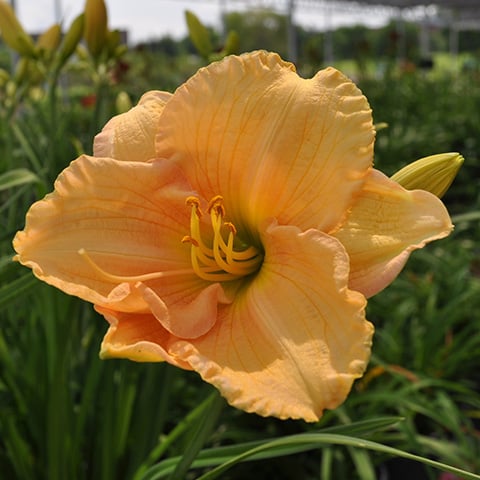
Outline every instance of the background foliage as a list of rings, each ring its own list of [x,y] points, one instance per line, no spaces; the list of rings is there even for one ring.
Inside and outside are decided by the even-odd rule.
[[[388,128],[378,132],[375,165],[390,175],[408,162],[440,151],[460,151],[467,161],[444,199],[456,222],[456,231],[448,238],[415,253],[396,282],[369,302],[368,315],[377,328],[370,367],[341,408],[327,413],[319,424],[265,419],[227,407],[211,388],[195,375],[163,364],[133,364],[125,361],[99,361],[97,350],[107,325],[90,306],[42,284],[30,272],[11,261],[11,239],[22,228],[27,207],[52,189],[54,179],[81,152],[91,153],[92,137],[112,115],[128,108],[146,89],[174,90],[201,65],[230,52],[264,48],[284,53],[285,18],[266,11],[248,15],[231,13],[225,21],[231,35],[224,42],[220,34],[200,25],[189,40],[163,39],[127,50],[105,24],[100,27],[111,40],[100,50],[78,43],[84,35],[83,18],[66,28],[71,34],[47,49],[47,54],[19,55],[6,46],[0,49],[0,470],[5,479],[118,479],[215,478],[205,467],[219,465],[251,449],[255,461],[240,464],[220,474],[226,479],[242,478],[360,479],[440,478],[440,471],[403,457],[388,448],[396,448],[472,472],[480,472],[480,73],[474,51],[456,60],[436,51],[434,69],[423,70],[416,66],[415,26],[408,26],[409,65],[397,60],[391,26],[373,32],[363,28],[342,29],[334,33],[339,62],[334,65],[354,77],[370,101],[376,122],[388,122]],[[299,72],[310,75],[323,65],[321,33],[299,30]],[[435,37],[438,49],[445,47],[442,31]],[[469,45],[478,48],[478,37],[471,35]],[[75,44],[67,56],[67,37]],[[469,68],[458,67],[467,58]]]

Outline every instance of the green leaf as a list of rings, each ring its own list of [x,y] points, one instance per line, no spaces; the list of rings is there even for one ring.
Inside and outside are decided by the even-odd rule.
[[[190,39],[200,55],[206,59],[212,54],[213,48],[210,37],[210,34],[208,30],[201,22],[195,14],[187,10],[185,13],[186,20],[189,32]]]
[[[27,291],[34,286],[38,284],[38,280],[29,272],[18,278],[0,287],[0,308],[2,308],[8,303],[23,294]]]
[[[191,437],[184,454],[169,477],[172,480],[184,478],[205,442],[213,430],[217,421],[221,410],[224,405],[224,399],[215,391],[209,398],[209,408],[203,417],[201,417],[199,423],[196,428],[191,430]]]
[[[19,168],[8,171],[0,175],[0,191],[1,191],[24,184],[41,182],[40,178],[34,173],[27,169],[23,168]]]
[[[273,452],[295,446],[302,446],[306,450],[310,449],[321,448],[325,445],[330,445],[334,444],[347,446],[355,448],[367,449],[420,462],[433,467],[455,474],[461,478],[479,480],[480,476],[427,458],[416,455],[385,445],[375,442],[359,438],[335,434],[315,433],[311,434],[307,433],[287,437],[267,442],[260,446],[249,450],[233,458],[198,478],[198,480],[213,480],[230,468],[236,464],[256,455],[262,452]]]
[[[235,445],[205,449],[200,452],[192,464],[192,468],[199,468],[210,467],[224,464],[237,457],[241,456],[247,452],[261,447],[271,440],[260,440]],[[392,426],[403,419],[400,417],[390,417],[381,417],[357,422],[347,425],[340,425],[323,429],[322,432],[360,434],[369,433]],[[296,443],[291,445],[287,444],[278,446],[272,450],[254,452],[251,456],[245,459],[249,461],[268,459],[299,453],[318,448],[317,446]],[[179,462],[181,457],[175,457],[166,459],[150,468],[149,470],[134,478],[142,480],[157,480],[165,477],[171,473]]]

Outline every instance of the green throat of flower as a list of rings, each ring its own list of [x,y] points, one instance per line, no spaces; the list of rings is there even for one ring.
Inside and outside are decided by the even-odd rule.
[[[200,219],[203,214],[200,208],[199,198],[189,196],[186,200],[186,204],[191,207],[190,228],[190,235],[185,236],[181,241],[191,243],[191,261],[193,269],[200,278],[210,281],[219,282],[235,280],[253,273],[258,270],[263,260],[263,255],[256,247],[251,246],[241,249],[235,248],[237,230],[232,223],[224,221],[225,211],[222,197],[218,195],[212,198],[208,205],[207,212],[210,216],[213,237],[210,247],[203,241],[200,230]],[[224,234],[227,234],[227,240],[224,239]]]

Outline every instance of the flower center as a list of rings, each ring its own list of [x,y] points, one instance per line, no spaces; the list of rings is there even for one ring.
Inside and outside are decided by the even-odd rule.
[[[263,255],[255,246],[246,246],[242,248],[235,248],[237,230],[231,222],[224,222],[225,210],[222,197],[219,195],[212,198],[208,206],[207,211],[210,215],[213,234],[212,246],[208,246],[202,239],[200,229],[200,219],[203,214],[200,208],[199,198],[189,196],[186,200],[186,204],[191,207],[190,235],[185,236],[181,241],[191,243],[191,260],[194,271],[201,278],[213,282],[234,280],[257,271],[263,260]],[[224,238],[224,233],[228,233],[227,241]]]

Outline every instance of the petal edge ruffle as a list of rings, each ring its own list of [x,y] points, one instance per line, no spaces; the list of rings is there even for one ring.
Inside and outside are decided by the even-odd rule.
[[[157,156],[175,161],[186,174],[189,180],[207,200],[217,195],[224,196],[226,210],[239,230],[248,233],[258,241],[257,226],[267,218],[277,218],[280,224],[295,225],[302,229],[315,228],[328,232],[342,220],[355,194],[360,190],[372,164],[374,133],[371,110],[365,97],[349,79],[333,68],[324,69],[308,81],[298,76],[293,65],[282,61],[278,55],[261,51],[237,56],[231,56],[202,69],[177,90],[165,107],[156,141]]]
[[[260,273],[237,297],[231,306],[222,306],[219,311],[219,319],[208,335],[189,342],[181,341],[170,344],[169,353],[176,358],[191,365],[205,380],[215,385],[233,406],[264,416],[275,416],[279,418],[302,418],[308,421],[317,421],[325,408],[333,409],[345,400],[355,378],[362,375],[369,357],[373,327],[365,318],[365,299],[361,294],[348,290],[348,258],[337,240],[316,230],[301,233],[297,228],[272,225],[266,231],[263,238],[266,249],[265,262]]]
[[[441,201],[429,192],[418,190],[408,191],[375,169],[369,177],[347,220],[334,235],[345,247],[350,258],[351,269],[349,287],[363,293],[367,298],[373,296],[391,283],[399,273],[413,250],[421,248],[428,242],[446,237],[453,228],[447,210]]]
[[[189,230],[190,212],[184,201],[192,192],[177,167],[166,162],[158,161],[152,163],[122,162],[111,159],[82,156],[61,173],[56,182],[54,192],[34,204],[27,214],[25,229],[17,233],[13,242],[17,261],[32,268],[38,278],[66,292],[90,302],[126,311],[147,311],[149,306],[133,287],[143,275],[171,271],[186,272],[176,280],[178,289],[192,293],[196,288],[203,289],[205,285],[191,270],[189,248],[180,241]],[[175,283],[171,277],[167,283]]]
[[[126,112],[115,116],[108,121],[101,131],[94,139],[93,153],[95,157],[109,157],[119,160],[143,162],[155,158],[155,136],[158,129],[160,117],[166,104],[173,94],[161,91],[149,91],[142,96],[137,105]]]

